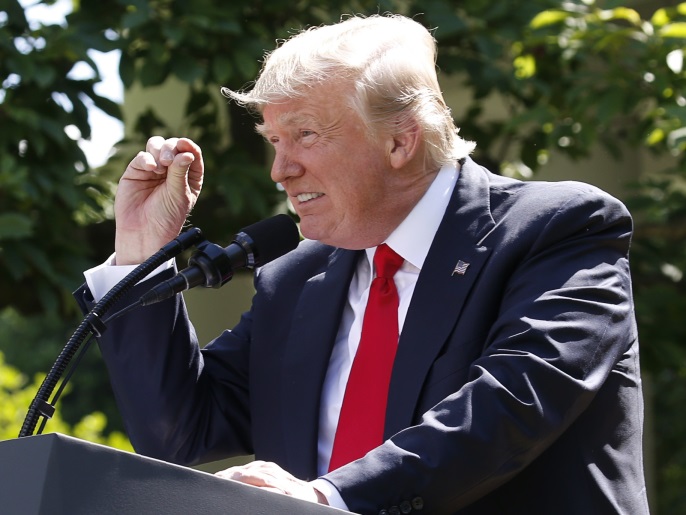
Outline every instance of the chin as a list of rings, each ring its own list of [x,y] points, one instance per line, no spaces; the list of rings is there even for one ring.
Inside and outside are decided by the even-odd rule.
[[[301,233],[303,237],[309,240],[314,240],[326,245],[337,247],[350,248],[343,244],[342,244],[341,240],[330,234],[320,231],[304,228],[303,228],[301,224]]]
[[[327,234],[315,227],[313,227],[309,224],[301,219],[300,226],[300,231],[303,237],[309,240],[314,240],[319,241],[326,244],[331,244],[328,241]]]
[[[300,230],[303,237],[309,240],[314,240],[326,245],[351,250],[358,250],[366,248],[363,241],[360,240],[359,234],[347,235],[343,235],[340,230],[336,231],[326,230],[321,227],[311,225],[301,219]]]

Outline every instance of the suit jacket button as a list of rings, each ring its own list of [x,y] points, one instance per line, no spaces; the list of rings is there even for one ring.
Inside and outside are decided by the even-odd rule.
[[[422,510],[424,506],[423,499],[420,497],[416,497],[411,501],[412,507],[416,510]]]
[[[407,515],[411,513],[412,509],[412,504],[408,501],[406,500],[401,502],[399,506],[400,510],[403,515]]]
[[[382,509],[379,513],[378,515],[389,515],[388,511],[386,509]]]
[[[389,515],[400,515],[400,511],[398,507],[396,506],[393,506],[388,509]]]

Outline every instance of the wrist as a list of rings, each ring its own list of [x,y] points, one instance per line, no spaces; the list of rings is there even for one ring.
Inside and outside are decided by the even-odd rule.
[[[115,238],[115,257],[114,255],[115,264],[119,266],[130,265],[137,265],[142,263],[160,249],[164,245],[150,244],[146,244],[146,238],[140,235],[127,237],[118,234]]]

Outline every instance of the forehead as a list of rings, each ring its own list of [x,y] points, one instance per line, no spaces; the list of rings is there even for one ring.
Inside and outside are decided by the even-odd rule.
[[[312,87],[303,97],[285,99],[268,104],[262,110],[263,123],[258,127],[258,131],[263,133],[280,129],[288,129],[298,126],[315,124],[326,126],[344,117],[349,119],[353,113],[349,99],[349,92],[338,84],[326,83]]]
[[[270,104],[263,109],[262,116],[262,122],[256,125],[257,132],[266,137],[267,136],[282,131],[288,131],[293,129],[304,124],[310,125],[314,123],[318,123],[316,117],[293,109],[281,104]]]
[[[323,112],[315,106],[297,106],[287,104],[278,104],[267,106],[263,112],[263,124],[267,129],[272,128],[287,128],[304,124],[315,123],[319,122],[325,112]]]

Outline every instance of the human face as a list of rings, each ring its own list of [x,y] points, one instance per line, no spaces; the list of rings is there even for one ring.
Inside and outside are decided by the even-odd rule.
[[[271,174],[272,179],[283,186],[300,219],[302,232],[305,237],[338,247],[353,249],[367,248],[382,243],[397,225],[402,221],[416,201],[408,190],[415,187],[406,175],[392,166],[390,157],[395,141],[389,136],[370,137],[363,122],[347,101],[346,91],[339,85],[317,86],[307,97],[267,105],[262,112],[264,122],[258,129],[274,147],[275,156]]]

